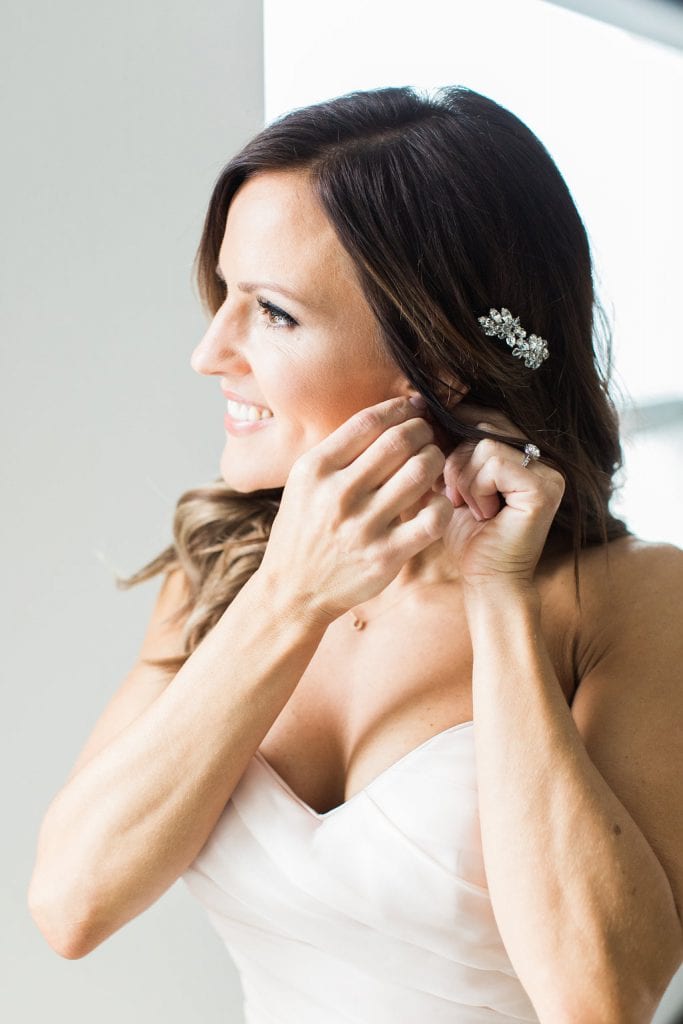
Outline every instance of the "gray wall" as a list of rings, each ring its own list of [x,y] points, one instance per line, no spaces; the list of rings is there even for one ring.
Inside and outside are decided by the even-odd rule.
[[[205,324],[189,279],[209,192],[222,163],[263,124],[262,12],[259,0],[126,0],[113,5],[64,0],[60,4],[3,0],[0,38],[3,231],[0,280],[3,442],[3,735],[0,780],[3,806],[0,1016],[11,1024],[110,1022],[240,1022],[240,981],[203,912],[179,881],[161,900],[82,960],[63,960],[49,947],[27,913],[26,896],[39,821],[105,704],[134,662],[158,588],[158,579],[127,592],[116,590],[108,565],[131,572],[168,543],[173,504],[181,492],[216,475],[223,442],[223,400],[188,365]]]

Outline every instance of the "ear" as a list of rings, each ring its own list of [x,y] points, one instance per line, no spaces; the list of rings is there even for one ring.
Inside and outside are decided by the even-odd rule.
[[[451,408],[460,402],[470,390],[469,386],[462,383],[452,375],[442,374],[436,383],[435,393],[441,405],[447,408]],[[396,383],[396,394],[409,396],[421,394],[405,376],[401,376]]]
[[[470,386],[462,384],[454,375],[440,374],[435,387],[435,393],[442,407],[452,409],[461,401],[470,390]],[[447,435],[445,430],[435,419],[428,409],[423,416],[431,425],[434,432],[434,441],[447,459],[453,448],[453,442]],[[401,376],[396,383],[397,389],[395,394],[410,397],[420,393],[405,376]],[[435,488],[439,486],[443,478],[443,474],[436,483]]]

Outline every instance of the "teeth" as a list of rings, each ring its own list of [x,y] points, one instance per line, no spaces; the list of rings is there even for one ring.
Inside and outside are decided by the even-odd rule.
[[[227,402],[227,409],[229,414],[233,419],[253,422],[262,419],[272,417],[272,411],[265,409],[259,409],[258,407],[241,403],[228,399]]]

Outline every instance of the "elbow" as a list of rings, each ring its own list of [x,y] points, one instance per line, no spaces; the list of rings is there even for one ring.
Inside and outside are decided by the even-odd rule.
[[[580,988],[559,1005],[546,1006],[541,1010],[537,1010],[541,1024],[651,1024],[668,985],[682,962],[680,957],[658,974],[657,980],[652,984],[639,977],[636,970],[630,978],[621,977],[608,992],[592,990],[584,993]]]
[[[41,892],[33,880],[28,888],[27,903],[30,916],[49,945],[58,955],[69,960],[82,959],[98,945],[92,939],[92,930],[89,924],[89,915],[79,914],[76,919],[65,912],[58,902]]]

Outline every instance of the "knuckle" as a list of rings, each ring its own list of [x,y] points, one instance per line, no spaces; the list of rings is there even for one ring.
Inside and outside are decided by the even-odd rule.
[[[304,483],[308,481],[314,482],[318,481],[324,472],[325,464],[325,456],[312,449],[302,454],[293,464],[289,475],[294,477],[297,481]]]
[[[437,464],[441,465],[445,465],[445,458],[439,447],[433,442],[426,442],[416,454],[424,460],[429,470],[432,471]]]
[[[420,485],[425,485],[431,480],[433,473],[428,461],[423,456],[422,452],[414,456],[407,465],[407,474],[411,482]]]
[[[382,548],[377,550],[373,563],[372,570],[378,577],[385,578],[387,573],[393,573],[397,562],[403,562],[400,553],[400,546],[392,537],[388,537]]]
[[[391,557],[390,542],[379,544],[368,539],[365,548],[365,557],[363,565],[363,577],[369,579],[381,579],[384,575],[391,561]]]
[[[408,452],[412,452],[414,446],[409,432],[399,427],[391,430],[387,432],[384,443],[386,447],[387,454],[391,454],[404,455]]]
[[[430,441],[422,450],[423,454],[429,458],[431,470],[438,468],[440,472],[445,467],[446,459],[441,449],[434,443]]]
[[[422,417],[416,417],[409,421],[408,422],[408,427],[420,437],[426,436],[434,438],[434,431],[432,426],[429,421]]]
[[[446,527],[449,523],[452,516],[453,509],[449,500],[443,496],[437,496],[424,510],[423,523],[428,536],[433,539],[438,539],[441,535]]]
[[[479,450],[479,454],[488,459],[493,457],[497,454],[499,446],[499,442],[489,438],[484,438],[478,442],[477,446]]]
[[[559,472],[552,470],[548,478],[548,482],[550,486],[556,489],[557,493],[561,496],[564,494],[566,487],[566,480]]]
[[[312,467],[312,458],[310,452],[306,452],[298,457],[293,463],[290,470],[289,476],[294,478],[301,479],[309,475]]]
[[[353,491],[349,489],[348,479],[344,473],[335,473],[327,477],[326,484],[327,498],[331,503],[333,510],[333,516],[341,516],[346,515],[353,506],[353,502],[354,498]]]
[[[364,435],[384,426],[384,421],[377,411],[361,410],[355,414],[352,419],[354,431],[359,435]]]
[[[455,461],[447,460],[444,469],[444,475],[445,479],[455,484],[461,479],[464,473],[467,463],[463,461]]]
[[[415,417],[401,425],[404,429],[406,436],[413,445],[417,444],[422,445],[428,440],[433,440],[434,436],[434,430],[426,419]]]
[[[535,512],[542,512],[546,510],[548,502],[548,494],[539,489],[534,492],[530,492],[527,497],[528,507]]]

